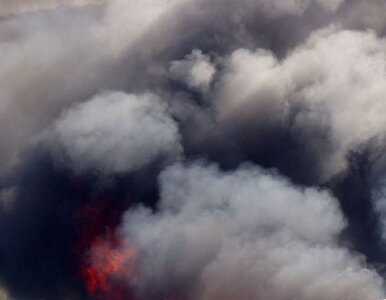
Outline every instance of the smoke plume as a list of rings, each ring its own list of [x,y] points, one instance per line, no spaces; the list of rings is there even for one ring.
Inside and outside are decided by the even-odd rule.
[[[386,204],[386,103],[386,40],[385,3],[379,0],[164,0],[59,1],[52,0],[6,1],[0,3],[0,257],[0,300],[251,300],[379,300],[385,298]]]

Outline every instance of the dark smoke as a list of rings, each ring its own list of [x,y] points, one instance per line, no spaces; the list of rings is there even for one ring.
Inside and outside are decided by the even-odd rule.
[[[56,0],[6,1],[0,3],[0,268],[0,300],[124,300],[217,300],[252,299],[293,300],[378,300],[384,297],[386,222],[385,188],[386,78],[385,1],[333,0],[158,0],[64,1]]]

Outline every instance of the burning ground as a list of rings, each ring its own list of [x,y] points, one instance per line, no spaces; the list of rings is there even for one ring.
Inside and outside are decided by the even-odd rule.
[[[113,0],[109,1],[4,0],[0,7],[0,300],[307,300],[380,300],[385,296],[386,206],[386,141],[386,42],[385,5],[383,1],[333,0],[187,0],[163,1]]]

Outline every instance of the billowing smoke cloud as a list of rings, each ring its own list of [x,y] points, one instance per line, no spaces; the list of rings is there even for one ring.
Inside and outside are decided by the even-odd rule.
[[[129,242],[139,245],[144,254],[138,285],[148,299],[165,299],[170,296],[185,299],[375,299],[382,297],[381,281],[374,272],[364,269],[359,259],[351,256],[345,249],[336,247],[337,236],[345,225],[337,203],[326,191],[296,188],[284,179],[252,166],[246,166],[229,174],[221,172],[215,167],[195,164],[188,166],[176,165],[164,171],[160,176],[161,191],[160,210],[156,215],[144,208],[129,212],[125,215],[124,233]]]
[[[148,94],[138,96],[115,92],[99,95],[87,102],[80,104],[66,112],[55,124],[53,130],[49,133],[54,155],[70,164],[72,169],[82,172],[95,170],[106,174],[135,171],[158,159],[179,157],[180,149],[178,131],[176,124],[167,113],[167,105],[154,95]]]
[[[183,0],[37,1],[3,1],[0,5],[0,266],[0,299],[25,300],[84,300],[161,299],[209,300],[224,299],[378,300],[384,298],[386,223],[385,188],[386,159],[384,154],[386,125],[386,45],[383,1],[331,0]]]
[[[123,48],[130,54],[132,44],[162,13],[166,8],[162,6],[153,7],[152,3],[132,1],[114,1],[107,8],[96,7],[77,9],[67,9],[50,12],[40,12],[10,18],[3,21],[0,31],[1,42],[0,57],[2,68],[0,82],[2,89],[0,96],[2,139],[8,141],[0,146],[0,156],[3,162],[0,168],[0,174],[8,171],[19,159],[18,154],[28,143],[29,137],[39,133],[59,115],[61,111],[71,104],[91,97],[102,89],[124,87],[125,81],[125,67],[132,68],[123,62]],[[128,25],[122,29],[121,23]]]
[[[241,48],[233,53],[226,64],[226,73],[219,85],[219,99],[218,107],[220,118],[234,126],[240,123],[238,130],[244,130],[249,128],[265,130],[267,126],[282,128],[301,142],[303,148],[308,148],[316,160],[322,160],[317,164],[321,169],[317,171],[321,180],[326,180],[347,168],[348,152],[373,139],[382,139],[386,128],[385,107],[382,100],[386,87],[386,68],[385,41],[376,37],[373,33],[363,33],[329,28],[313,34],[305,44],[295,49],[281,62],[273,54],[264,50],[250,51]],[[303,144],[303,140],[311,142]]]

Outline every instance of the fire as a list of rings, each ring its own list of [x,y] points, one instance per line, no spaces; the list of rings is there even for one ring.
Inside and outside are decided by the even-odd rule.
[[[139,290],[135,290],[139,275],[140,251],[135,245],[126,243],[121,239],[117,233],[117,228],[120,222],[122,214],[127,208],[124,203],[103,199],[99,199],[85,204],[77,209],[74,216],[77,226],[77,243],[75,247],[74,252],[79,268],[79,274],[85,286],[85,291],[90,299],[101,300],[142,300],[147,299]],[[171,294],[161,296],[157,299],[168,300],[186,299]]]
[[[126,209],[110,201],[100,200],[93,203],[86,204],[77,211],[75,217],[78,223],[78,242],[75,250],[75,254],[79,261],[80,270],[80,275],[84,281],[86,291],[91,298],[101,300],[127,300],[134,299],[132,295],[132,285],[135,281],[139,255],[138,249],[134,246],[123,242],[116,233],[116,229],[118,225],[122,212]]]
[[[123,245],[112,236],[105,236],[107,237],[97,239],[91,247],[89,255],[89,262],[82,270],[83,275],[86,280],[86,285],[88,294],[97,298],[112,300],[119,300],[128,299],[129,291],[129,283],[135,280],[136,267],[138,259],[138,251],[135,247],[127,245]]]

